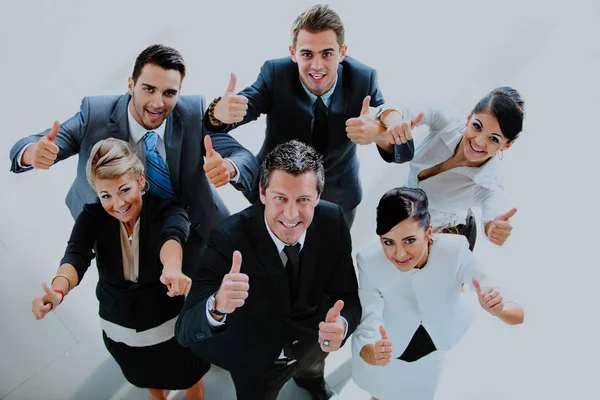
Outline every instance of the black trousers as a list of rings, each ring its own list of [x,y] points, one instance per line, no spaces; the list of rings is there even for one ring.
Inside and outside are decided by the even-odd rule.
[[[324,379],[324,373],[325,359],[328,354],[322,351],[319,345],[315,340],[314,346],[312,346],[303,354],[298,356],[298,360],[292,364],[286,365],[277,362],[263,373],[257,375],[249,374],[230,373],[235,386],[238,400],[275,400],[282,388],[287,382],[291,378],[304,381],[320,381]]]

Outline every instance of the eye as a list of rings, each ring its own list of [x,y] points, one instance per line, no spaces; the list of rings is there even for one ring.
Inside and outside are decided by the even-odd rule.
[[[498,137],[494,136],[490,136],[490,141],[496,144],[500,143],[500,139],[499,141]]]
[[[146,93],[151,93],[155,90],[152,88],[147,87],[143,89],[145,90],[144,91],[148,92]]]
[[[301,56],[306,58],[311,57],[312,54],[308,52],[304,52],[300,54],[302,55]]]
[[[304,197],[302,198],[300,198],[299,201],[303,203],[309,203],[312,201],[308,198]]]
[[[391,246],[395,243],[393,241],[388,239],[385,239],[382,241],[385,246]]]
[[[174,97],[176,94],[176,92],[168,91],[166,93],[165,91],[165,96],[170,97]]]
[[[405,240],[404,243],[407,244],[411,244],[415,242],[417,240],[414,238],[409,238]]]
[[[472,125],[475,130],[480,131],[481,131],[481,125],[479,123],[475,122],[473,122]]]
[[[327,58],[331,57],[332,55],[333,57],[333,53],[331,52],[326,52],[322,54],[324,55],[323,56]]]
[[[279,201],[283,201],[285,199],[281,196],[275,196],[275,200]]]
[[[100,196],[101,201],[102,200],[106,200],[110,199],[111,196],[107,194],[104,194]]]
[[[125,188],[123,189],[122,189],[120,193],[122,194],[126,194],[130,189],[131,188]]]

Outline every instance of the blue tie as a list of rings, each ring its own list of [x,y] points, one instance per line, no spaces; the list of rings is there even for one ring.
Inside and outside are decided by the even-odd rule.
[[[158,139],[158,135],[152,131],[146,133],[143,138],[146,149],[146,176],[149,183],[149,192],[158,196],[164,199],[174,197],[172,186],[167,168],[156,147]]]

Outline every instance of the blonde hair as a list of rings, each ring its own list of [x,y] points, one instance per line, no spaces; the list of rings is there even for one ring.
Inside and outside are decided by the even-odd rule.
[[[86,177],[91,187],[95,189],[95,181],[98,179],[110,179],[117,178],[130,171],[139,180],[144,170],[144,166],[129,143],[122,140],[111,138],[97,142],[92,149],[86,168]]]
[[[296,48],[298,34],[301,29],[303,29],[311,33],[318,33],[332,29],[336,34],[338,43],[340,48],[344,45],[345,39],[344,25],[339,15],[327,5],[318,4],[308,8],[296,18],[292,26],[292,46]]]

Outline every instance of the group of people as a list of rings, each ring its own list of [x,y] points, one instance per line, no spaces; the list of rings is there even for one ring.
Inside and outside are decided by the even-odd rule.
[[[477,230],[471,207],[481,207],[483,232],[491,242],[501,246],[512,232],[511,218],[516,212],[504,198],[499,162],[523,129],[524,103],[517,91],[509,87],[496,88],[480,100],[464,122],[434,108],[416,112],[384,103],[375,70],[346,55],[343,23],[337,13],[324,4],[307,8],[293,23],[290,56],[265,62],[255,83],[236,94],[234,73],[224,94],[207,105],[203,96],[179,96],[186,69],[181,53],[165,45],[151,45],[137,56],[125,95],[84,97],[78,114],[44,132],[19,140],[10,151],[13,172],[52,168],[55,163],[78,153],[77,175],[65,199],[75,222],[64,256],[53,279],[32,302],[32,315],[39,320],[57,307],[82,278],[94,257],[99,273],[97,293],[104,344],[131,384],[149,389],[151,399],[166,399],[166,390],[185,389],[188,398],[203,399],[203,377],[213,363],[230,372],[239,399],[274,399],[290,377],[314,399],[335,398],[335,392],[324,379],[325,358],[352,337],[353,378],[376,399],[432,399],[446,352],[462,338],[472,320],[465,296],[477,296],[482,308],[510,325],[522,323],[525,315],[520,304],[505,298],[473,254]],[[407,180],[384,194],[377,207],[377,232],[380,240],[357,253],[358,280],[353,262],[350,229],[362,197],[356,146],[374,144],[384,162],[409,163]],[[237,142],[230,131],[257,118],[266,113],[266,131],[263,145],[256,157]],[[215,189],[230,182],[252,205],[232,216]],[[412,130],[423,123],[430,133],[418,144],[412,136]]]

